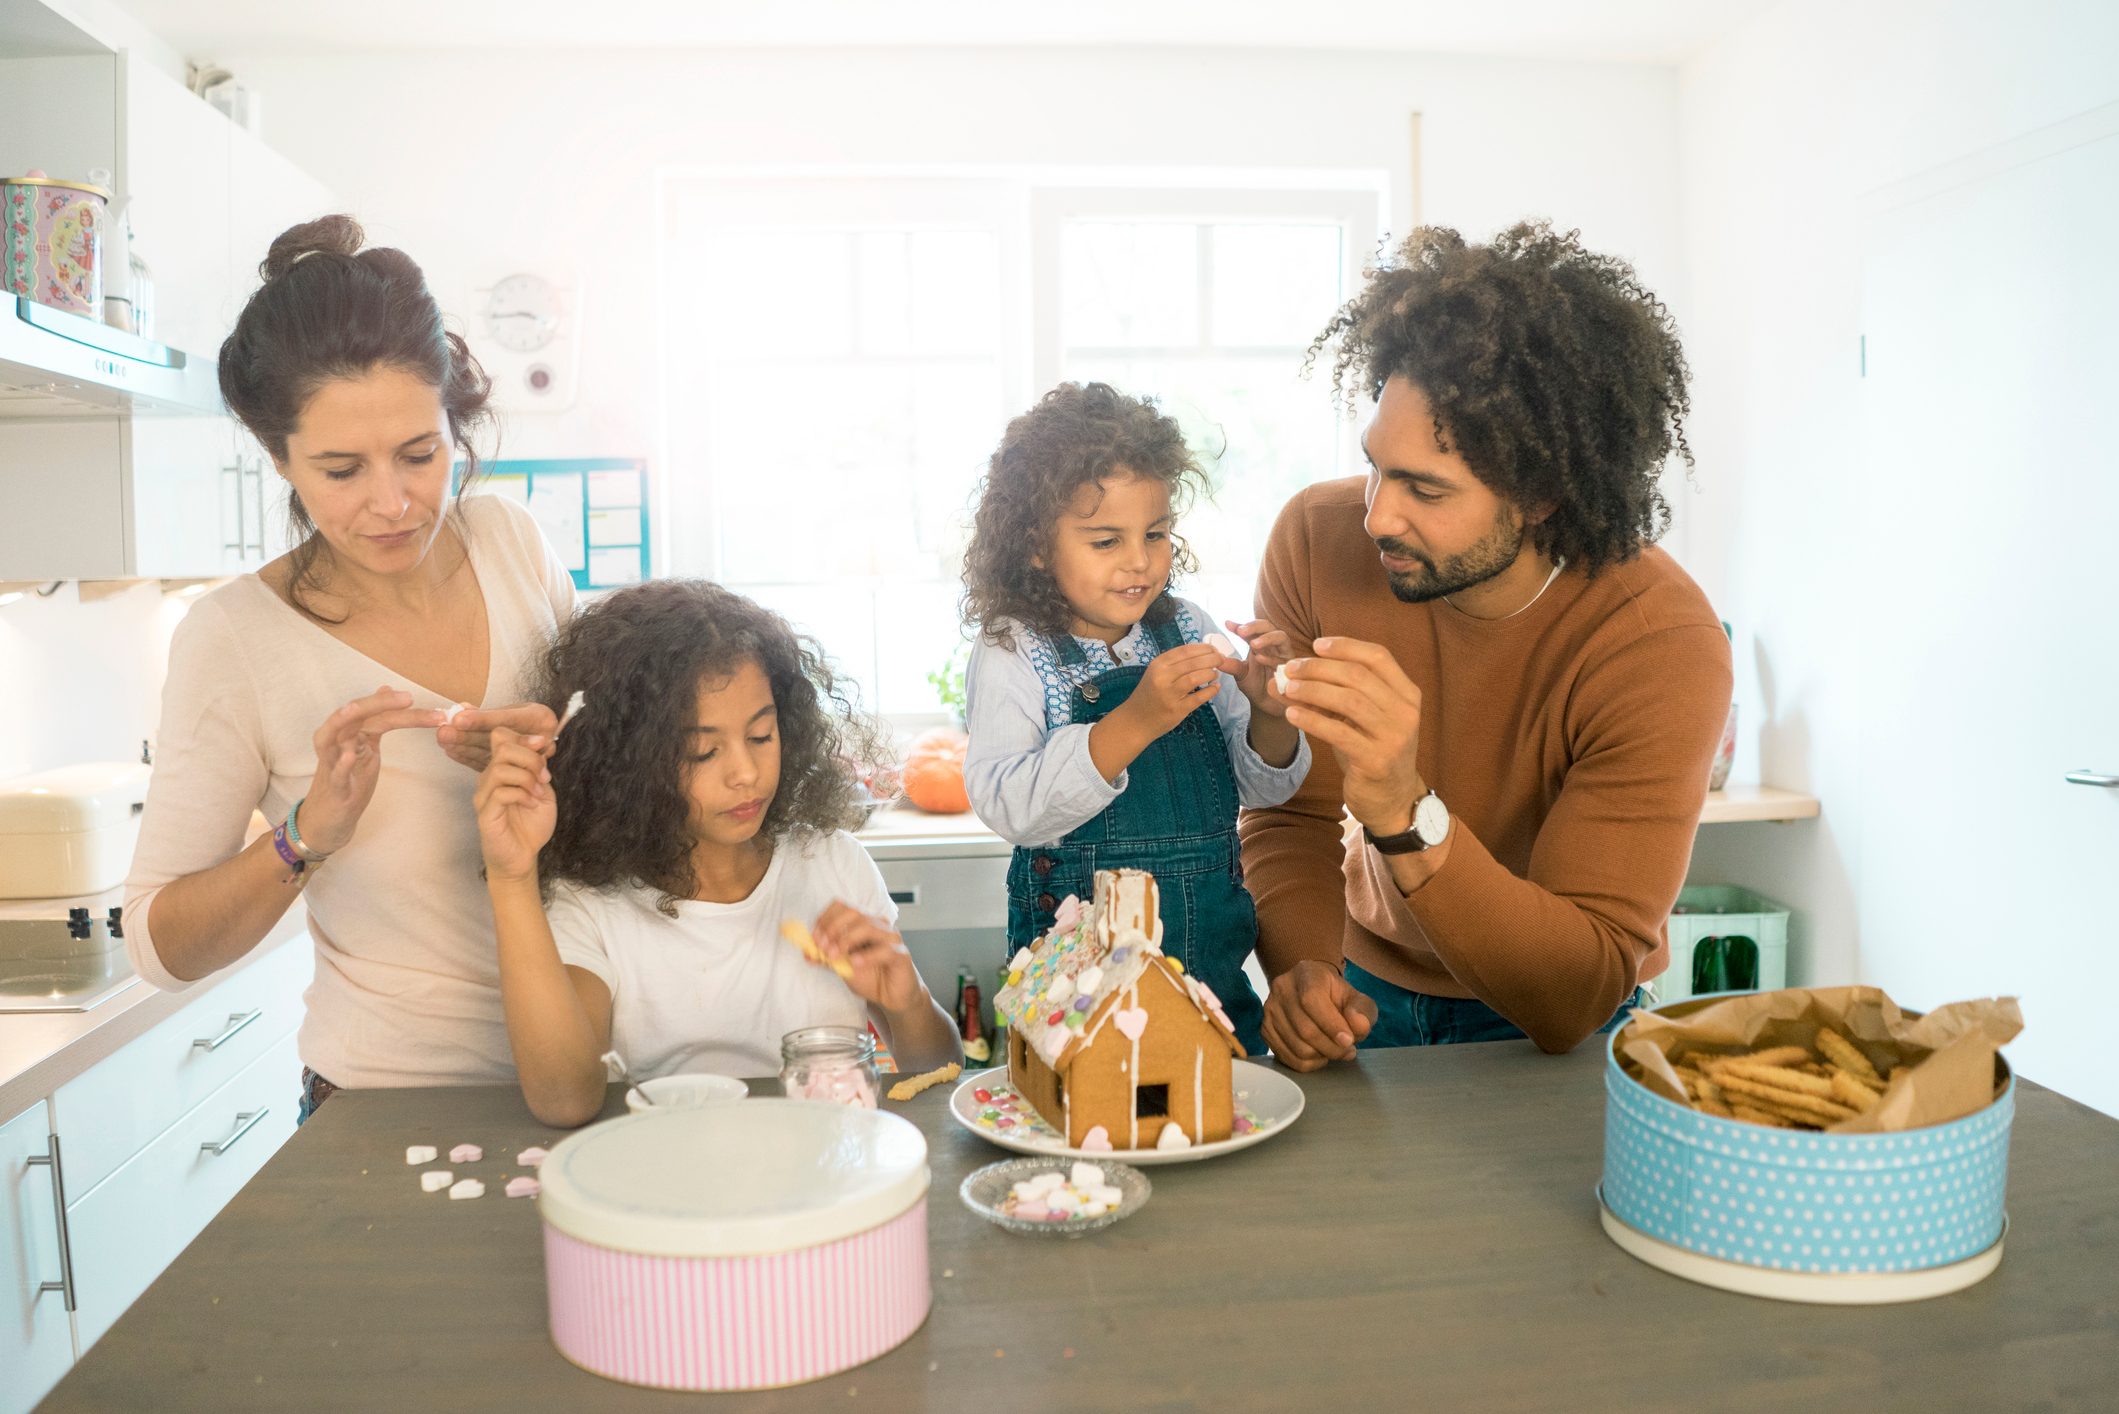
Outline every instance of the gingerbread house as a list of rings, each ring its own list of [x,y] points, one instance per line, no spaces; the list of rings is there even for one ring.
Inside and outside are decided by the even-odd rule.
[[[1071,895],[1061,905],[1052,931],[1011,959],[1009,977],[994,1000],[1009,1022],[1010,1085],[1076,1148],[1177,1148],[1229,1138],[1234,1120],[1232,1061],[1245,1053],[1213,991],[1163,953],[1156,880],[1138,869],[1097,871],[1090,907]]]

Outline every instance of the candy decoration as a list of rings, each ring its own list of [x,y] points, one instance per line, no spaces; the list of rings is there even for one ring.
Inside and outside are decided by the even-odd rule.
[[[449,1187],[454,1180],[453,1173],[448,1170],[437,1169],[422,1173],[420,1177],[422,1191],[427,1192],[435,1192]]]
[[[481,1161],[483,1155],[482,1147],[472,1144],[460,1144],[451,1149],[449,1156],[451,1163],[469,1163]]]
[[[417,1145],[408,1147],[405,1153],[405,1161],[407,1165],[415,1166],[434,1162],[438,1156],[437,1147],[429,1145]]]

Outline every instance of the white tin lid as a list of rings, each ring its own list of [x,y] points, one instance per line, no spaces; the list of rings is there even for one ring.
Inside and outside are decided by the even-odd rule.
[[[0,781],[0,836],[66,834],[102,829],[128,823],[144,804],[151,768],[143,764],[100,762],[70,766]]]
[[[651,1255],[726,1257],[768,1254],[821,1245],[874,1228],[910,1209],[929,1189],[926,1139],[913,1124],[889,1113],[810,1101],[763,1098],[696,1109],[641,1113],[598,1124],[555,1145],[539,1170],[541,1217],[559,1231],[596,1246]]]

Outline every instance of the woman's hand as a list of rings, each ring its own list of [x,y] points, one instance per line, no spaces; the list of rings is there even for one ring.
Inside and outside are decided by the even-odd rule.
[[[395,729],[437,726],[444,715],[439,710],[411,708],[411,694],[385,686],[373,694],[350,702],[332,714],[312,737],[318,767],[295,822],[304,843],[323,855],[335,852],[351,841],[358,822],[372,798],[379,776],[381,735]]]
[[[526,703],[492,709],[464,708],[437,730],[437,742],[450,759],[474,771],[484,771],[491,760],[492,733],[496,729],[505,729],[524,737],[538,737],[548,744],[542,750],[549,756],[558,724],[556,714],[542,703]]]
[[[833,958],[845,961],[852,970],[846,984],[857,996],[887,1013],[900,1014],[933,1004],[900,936],[881,921],[836,900],[819,915],[811,932],[827,966]]]
[[[550,737],[524,736],[503,726],[491,729],[490,762],[481,773],[473,799],[488,881],[522,882],[536,877],[538,855],[556,828],[556,802],[546,758]]]
[[[1227,658],[1222,661],[1220,670],[1231,675],[1256,712],[1277,717],[1285,716],[1285,701],[1273,686],[1274,670],[1292,660],[1297,651],[1291,636],[1264,619],[1244,622],[1225,621],[1224,626],[1246,644],[1248,656],[1243,659]]]

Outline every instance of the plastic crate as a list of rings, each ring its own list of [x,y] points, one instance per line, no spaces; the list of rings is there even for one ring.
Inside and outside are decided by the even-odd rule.
[[[1699,885],[1682,888],[1676,909],[1667,921],[1671,963],[1666,972],[1648,984],[1657,1005],[1716,991],[1776,990],[1786,985],[1787,930],[1790,911],[1786,906],[1753,891],[1733,885]],[[1710,947],[1703,960],[1700,945],[1708,939],[1748,939],[1755,946],[1755,976],[1747,965],[1749,958],[1743,946],[1724,943]],[[1703,964],[1711,977],[1696,976]],[[1695,987],[1700,980],[1710,981],[1709,987]]]

